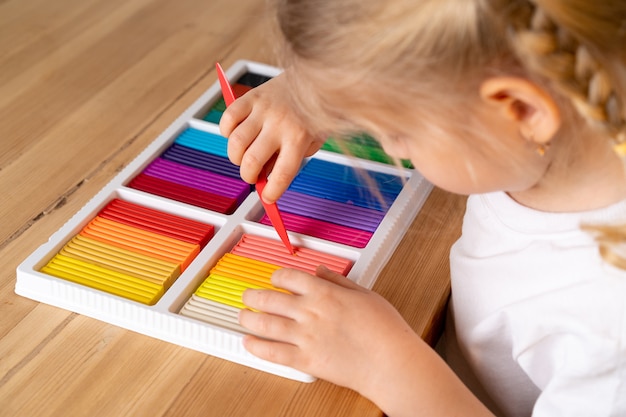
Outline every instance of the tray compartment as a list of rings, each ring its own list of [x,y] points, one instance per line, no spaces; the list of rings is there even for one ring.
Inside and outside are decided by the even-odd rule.
[[[228,160],[226,151],[227,139],[217,134],[189,127],[176,137],[172,144],[161,154],[155,158],[136,176],[128,183],[128,187],[202,208],[224,214],[232,214],[251,192],[251,186],[239,178],[239,168]]]
[[[246,307],[241,299],[245,289],[269,289],[284,291],[273,286],[271,282],[272,273],[281,268],[293,268],[313,274],[318,265],[323,264],[333,271],[347,276],[353,262],[348,259],[304,247],[295,247],[295,254],[289,253],[281,242],[273,239],[251,234],[244,234],[231,251],[223,255],[181,310],[179,314],[244,333],[248,332],[238,324],[238,312]]]
[[[164,293],[189,265],[214,235],[214,226],[163,212],[119,199],[113,199],[40,270],[44,273],[118,296],[149,305],[155,304]]]
[[[368,169],[359,169],[334,161],[330,161],[319,158],[310,158],[283,196],[279,199],[278,204],[283,214],[283,219],[288,230],[363,249],[369,242],[389,208],[397,198],[407,179],[401,176]],[[265,214],[259,221],[263,224],[272,224]]]
[[[250,90],[258,86],[271,79],[271,76],[248,71],[239,77],[235,82],[231,84],[235,97],[238,98]],[[223,97],[220,95],[218,99],[208,109],[203,112],[207,113],[199,117],[204,121],[218,125],[223,113],[226,109],[226,105]]]

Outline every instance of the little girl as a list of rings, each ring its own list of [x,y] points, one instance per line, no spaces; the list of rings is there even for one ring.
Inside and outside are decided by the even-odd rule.
[[[621,247],[626,239],[626,180],[622,158],[626,153],[626,1],[604,0],[279,0],[277,6],[285,72],[237,100],[226,112],[219,127],[229,140],[229,155],[246,181],[255,182],[261,167],[277,155],[263,199],[276,201],[294,177],[302,158],[315,152],[329,134],[371,133],[391,156],[409,159],[430,182],[449,191],[469,195],[462,236],[451,251],[452,296],[445,338],[445,361],[423,342],[386,300],[321,266],[315,276],[287,269],[275,272],[272,283],[291,292],[248,290],[243,301],[252,309],[241,311],[240,323],[261,337],[247,336],[244,346],[259,357],[296,368],[353,389],[372,400],[389,416],[489,415],[518,416],[626,416],[626,259]]]

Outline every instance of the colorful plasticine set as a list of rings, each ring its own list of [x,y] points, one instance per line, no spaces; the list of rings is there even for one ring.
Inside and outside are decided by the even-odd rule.
[[[251,355],[242,347],[241,340],[246,331],[237,322],[238,311],[244,307],[240,297],[246,288],[273,288],[270,281],[271,273],[279,268],[289,267],[311,272],[321,263],[369,289],[421,207],[432,186],[411,168],[401,169],[390,163],[376,143],[367,137],[356,137],[344,147],[332,139],[317,153],[306,160],[291,186],[278,203],[296,255],[289,253],[272,227],[254,188],[240,179],[238,167],[230,163],[226,155],[227,140],[219,134],[218,122],[225,106],[217,81],[150,145],[62,227],[18,267],[15,291],[22,296],[88,316],[144,334],[291,379],[308,382],[315,378],[296,370],[264,361]],[[280,73],[280,69],[249,61],[237,61],[226,73],[237,97]],[[345,148],[350,150],[349,156],[340,153]]]

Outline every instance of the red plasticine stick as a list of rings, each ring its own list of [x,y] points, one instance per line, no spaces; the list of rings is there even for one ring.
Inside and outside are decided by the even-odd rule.
[[[286,229],[277,205],[274,203],[271,204],[264,202],[261,196],[264,188],[267,183],[267,177],[266,170],[264,167],[261,171],[257,180],[256,187],[260,199],[267,214],[270,219],[272,224],[288,251],[293,255],[295,251],[289,240]],[[216,62],[216,68],[220,85],[226,106],[228,106],[235,100],[235,96],[231,87],[220,64]]]

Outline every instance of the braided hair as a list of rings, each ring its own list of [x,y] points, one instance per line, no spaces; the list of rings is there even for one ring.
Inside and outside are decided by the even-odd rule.
[[[597,126],[607,132],[614,142],[616,150],[622,157],[626,156],[626,121],[623,88],[624,79],[619,80],[620,70],[623,76],[623,60],[620,68],[614,68],[616,60],[623,58],[626,45],[626,2],[613,1],[613,7],[604,7],[600,4],[580,1],[522,1],[517,7],[509,8],[508,36],[515,51],[528,70],[551,81],[560,92],[569,98],[580,115],[591,124]],[[576,15],[584,15],[588,26],[582,26]]]

